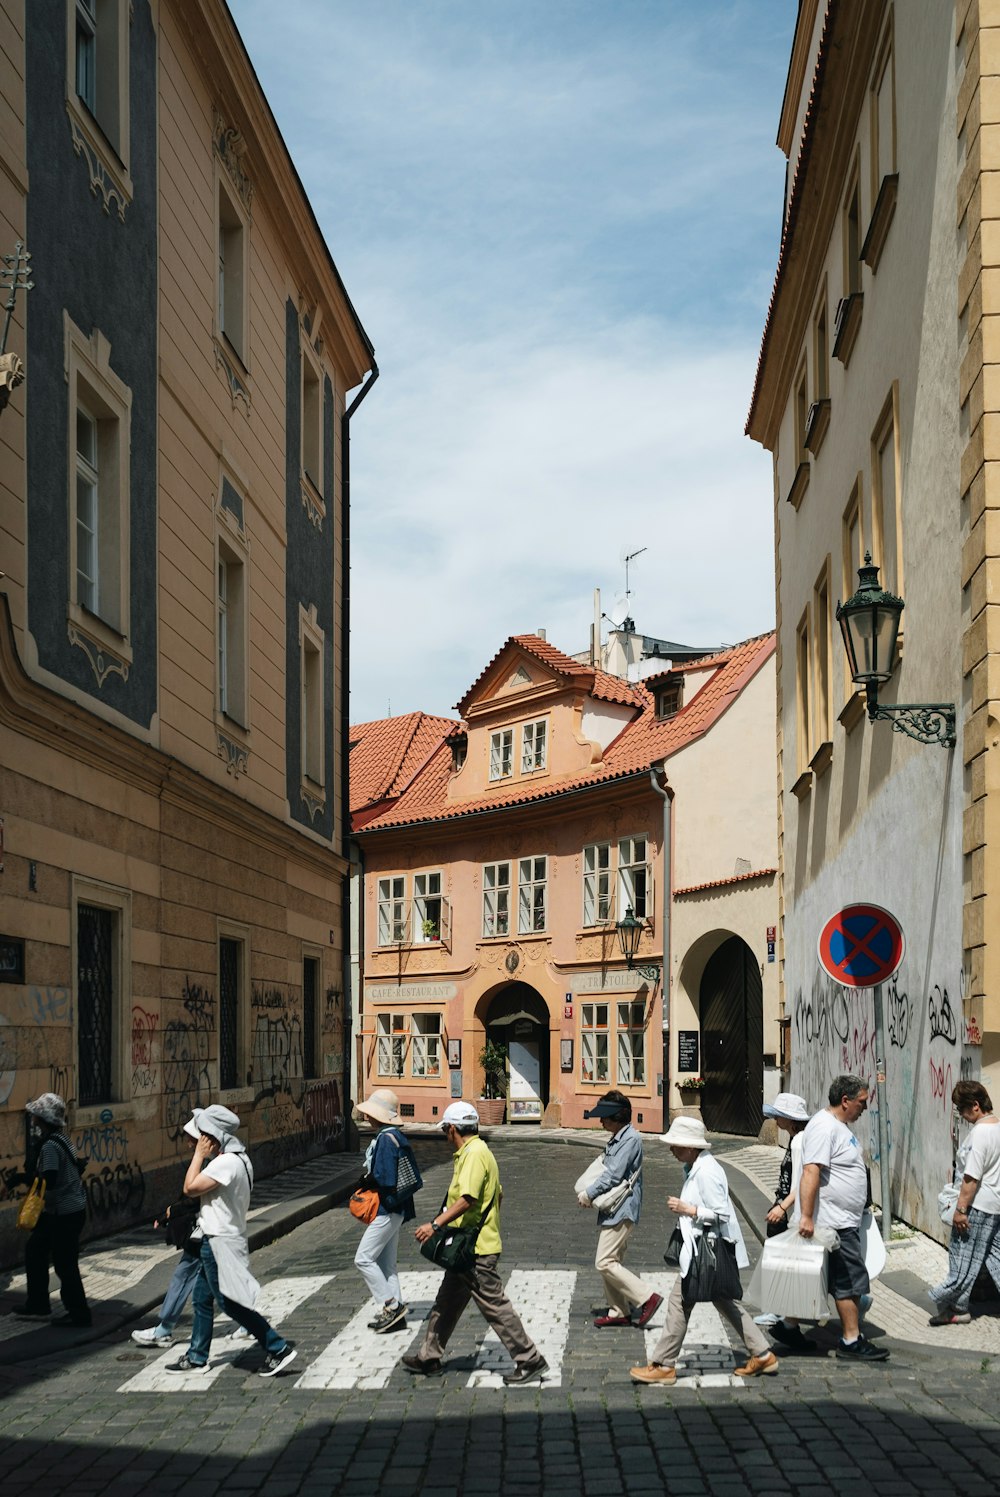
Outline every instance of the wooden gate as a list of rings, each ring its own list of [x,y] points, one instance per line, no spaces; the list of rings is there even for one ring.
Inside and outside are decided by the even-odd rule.
[[[700,1001],[703,1065],[706,1086],[702,1095],[702,1112],[706,1127],[713,1131],[756,1136],[762,1127],[763,1061],[763,1000],[760,968],[752,951],[741,938],[734,936],[726,940],[710,958],[701,981]]]

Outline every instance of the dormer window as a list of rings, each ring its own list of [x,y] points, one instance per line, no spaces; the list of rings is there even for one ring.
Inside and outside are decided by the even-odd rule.
[[[669,681],[657,690],[656,697],[656,715],[658,720],[670,719],[679,711],[682,700],[682,683],[680,679]]]
[[[451,748],[452,764],[452,771],[456,772],[462,769],[466,761],[468,748],[468,740],[466,735],[462,734],[452,740]]]
[[[489,778],[492,783],[513,776],[513,729],[503,729],[491,734],[490,745],[490,761]]]
[[[522,750],[521,773],[526,774],[546,769],[547,760],[547,719],[524,724],[522,735]]]

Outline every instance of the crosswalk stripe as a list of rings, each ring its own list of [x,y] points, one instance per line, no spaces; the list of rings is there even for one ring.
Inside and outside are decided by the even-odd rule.
[[[689,1387],[744,1387],[743,1380],[732,1375],[735,1359],[732,1349],[727,1324],[712,1303],[699,1303],[694,1306],[677,1364],[678,1381]],[[666,1302],[678,1276],[677,1270],[671,1273],[641,1275],[643,1282],[656,1290],[665,1300],[644,1331],[647,1361],[651,1361],[653,1352],[665,1324]]]
[[[570,1310],[577,1277],[575,1271],[514,1270],[507,1281],[506,1292],[527,1331],[548,1363],[549,1369],[544,1378],[545,1386],[560,1387],[562,1367],[570,1326]],[[479,1349],[475,1367],[467,1382],[467,1387],[503,1387],[503,1375],[514,1369],[511,1359],[494,1331],[490,1328]]]
[[[427,1317],[441,1281],[441,1272],[433,1269],[428,1271],[411,1271],[400,1274],[400,1292],[407,1307],[407,1332],[380,1335],[368,1328],[367,1322],[373,1318],[374,1306],[370,1300],[354,1315],[346,1327],[334,1337],[296,1382],[295,1387],[314,1389],[378,1389],[386,1386],[398,1361],[413,1341],[413,1332]]]
[[[185,1391],[195,1384],[200,1388],[213,1382],[244,1352],[257,1343],[243,1339],[235,1339],[230,1332],[214,1338],[209,1367],[205,1372],[183,1376],[169,1373],[165,1369],[184,1355],[185,1346],[177,1344],[117,1390],[126,1393],[145,1392]],[[255,1308],[279,1331],[282,1321],[336,1276],[332,1275],[278,1278],[263,1287]]]

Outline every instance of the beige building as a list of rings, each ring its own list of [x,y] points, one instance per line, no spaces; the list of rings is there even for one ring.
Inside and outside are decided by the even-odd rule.
[[[27,1098],[53,1088],[70,1101],[71,1135],[86,1158],[91,1233],[147,1215],[177,1188],[183,1123],[194,1105],[220,1099],[238,1111],[263,1172],[340,1141],[345,1107],[346,739],[346,501],[349,393],[376,372],[371,345],[347,296],[227,8],[208,0],[0,0],[4,69],[0,74],[0,253],[22,240],[32,255],[34,289],[20,295],[10,343],[28,372],[0,416],[0,566],[0,808],[4,837],[0,892],[0,1181],[24,1164]],[[16,1191],[0,1186],[0,1252],[12,1252]]]
[[[1000,864],[988,849],[998,813],[998,533],[992,517],[1000,503],[994,304],[1000,279],[1000,6],[986,0],[916,4],[804,0],[800,4],[777,140],[789,161],[781,248],[747,432],[773,453],[777,576],[782,999],[792,1045],[791,1085],[818,1107],[832,1073],[856,1069],[874,1084],[878,1069],[871,993],[847,991],[820,973],[816,943],[825,920],[846,903],[872,901],[899,917],[907,942],[904,963],[884,993],[893,1211],[940,1237],[935,1197],[949,1169],[958,1129],[949,1094],[962,1075],[1000,1085],[1000,947],[994,935],[1000,901]],[[958,745],[916,742],[891,721],[870,721],[849,673],[835,615],[837,602],[854,594],[865,553],[870,552],[886,589],[905,598],[900,657],[878,700],[887,705],[954,703]],[[872,1158],[879,1153],[877,1109],[870,1110]]]

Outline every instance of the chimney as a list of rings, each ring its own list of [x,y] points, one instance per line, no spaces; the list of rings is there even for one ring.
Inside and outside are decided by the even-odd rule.
[[[535,632],[537,637],[543,641],[546,641],[546,630],[543,628],[537,628]]]

